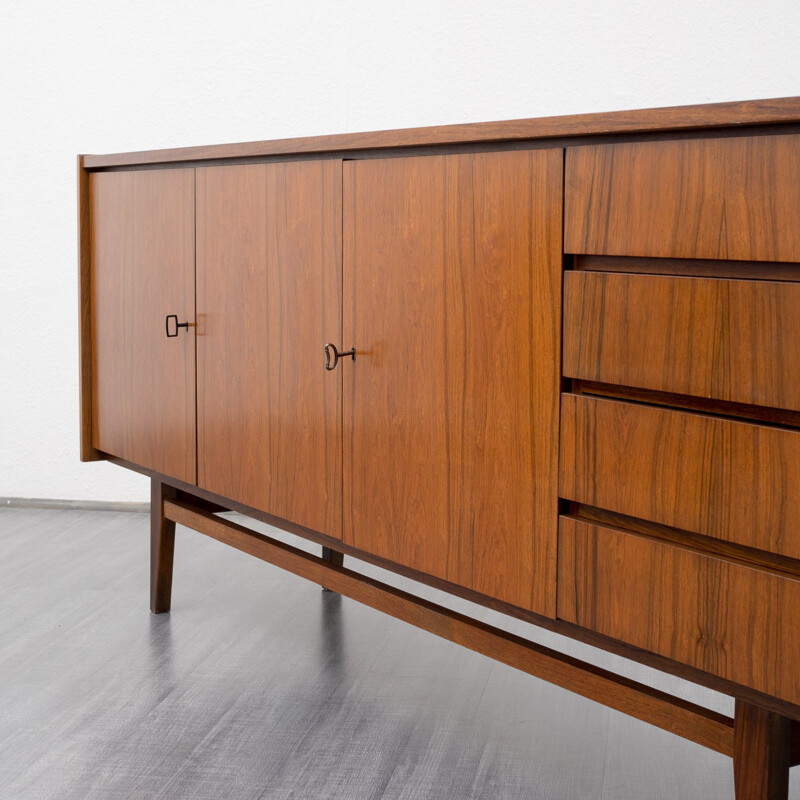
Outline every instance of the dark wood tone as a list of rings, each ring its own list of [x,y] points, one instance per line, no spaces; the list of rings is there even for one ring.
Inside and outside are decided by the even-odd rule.
[[[344,562],[344,554],[340,552],[327,547],[322,547],[322,560],[338,566],[342,566]]]
[[[795,224],[800,212],[800,135],[767,136],[610,144],[568,148],[566,161],[565,252],[603,255],[800,262],[800,228]]]
[[[563,498],[793,558],[800,558],[800,494],[787,488],[800,485],[800,432],[761,425],[581,395],[564,394],[562,400],[560,491]]]
[[[93,447],[192,484],[196,479],[195,457],[194,210],[194,169],[127,173],[99,173],[90,175],[91,213],[92,317]],[[165,337],[165,316],[173,313],[191,325],[174,338]]]
[[[334,550],[328,547],[322,546],[322,560],[337,566],[343,566],[344,560],[344,555],[342,552]],[[323,582],[323,589],[326,591],[332,591],[326,586]]]
[[[79,388],[80,432],[80,458],[83,462],[102,460],[102,455],[93,445],[92,426],[93,410],[92,330],[91,279],[91,203],[89,174],[84,167],[83,156],[78,156],[78,254],[79,276]]]
[[[735,708],[733,764],[736,800],[787,800],[789,786],[791,728],[789,720],[778,715],[737,699]]]
[[[198,347],[198,423],[199,483],[201,487],[319,531],[341,538],[341,370],[329,374],[323,368],[323,344],[341,339],[341,161],[309,161],[292,163],[198,169],[197,273],[199,334]]]
[[[231,510],[228,506],[200,497],[195,494],[193,496],[193,505],[209,513],[225,513]],[[180,491],[176,490],[176,497],[180,495]]]
[[[150,477],[156,477],[177,489],[176,498],[193,507],[198,506],[197,499],[235,511],[322,546],[340,551],[344,554],[484,607],[500,612],[578,641],[731,696],[736,696],[790,718],[800,720],[800,705],[795,705],[654,653],[630,645],[561,619],[553,619],[481,594],[469,589],[360,550],[344,542],[297,525],[191,485],[162,476],[111,455],[103,454],[110,462]]]
[[[429,632],[588,698],[684,737],[724,754],[731,755],[733,751],[733,721],[717,713],[513,635],[387,585],[250,530],[231,521],[215,517],[180,501],[168,500],[164,503],[165,515],[170,519],[297,575],[325,585],[335,591]]]
[[[576,254],[572,259],[574,269],[607,272],[617,272],[634,274],[760,280],[800,282],[800,263],[793,263],[696,259],[676,259]]]
[[[800,762],[800,723],[795,719],[790,720],[791,728],[790,764],[789,762],[789,767],[797,766]]]
[[[568,510],[570,516],[589,522],[595,522],[608,526],[618,528],[671,542],[748,566],[759,566],[774,572],[800,579],[800,561],[764,551],[709,537],[618,513],[570,501]]]
[[[572,393],[593,395],[627,400],[654,405],[666,406],[709,414],[754,420],[770,424],[800,428],[800,412],[790,411],[768,407],[722,401],[694,396],[683,395],[638,388],[573,379],[571,383]]]
[[[577,624],[797,704],[800,699],[800,675],[794,667],[800,657],[800,628],[797,617],[800,606],[800,581],[763,570],[735,564],[668,543],[563,516],[559,525],[558,617]]]
[[[84,155],[86,167],[92,169],[129,165],[153,164],[226,158],[261,157],[286,154],[318,153],[338,151],[487,142],[511,142],[520,140],[605,134],[638,133],[652,131],[682,131],[696,129],[800,122],[800,97],[782,98],[675,107],[560,116],[495,122],[476,123],[311,137],[208,146],[200,146],[104,155]]]
[[[357,347],[356,363],[344,362],[344,540],[360,549],[548,616],[555,612],[556,442],[551,432],[558,427],[560,280],[559,214],[561,194],[561,154],[557,151],[517,152],[345,163],[344,348]]]
[[[573,271],[565,273],[564,296],[563,373],[569,377],[740,403],[800,411],[800,283],[652,276]]]
[[[150,608],[152,613],[158,614],[170,611],[172,586],[175,534],[175,522],[165,516],[164,509],[165,500],[175,498],[176,491],[154,477],[151,481],[150,536]]]

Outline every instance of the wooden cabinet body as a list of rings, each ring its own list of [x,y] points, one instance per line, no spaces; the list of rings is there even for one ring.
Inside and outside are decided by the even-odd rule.
[[[789,766],[800,757],[800,692],[795,665],[800,652],[800,507],[800,228],[800,99],[773,101],[103,156],[81,156],[82,457],[114,460],[153,477],[152,609],[169,610],[174,526],[178,521],[454,641],[733,756],[738,797],[784,797]],[[733,721],[478,623],[346,569],[342,554],[352,555],[523,619],[710,686],[737,698]],[[229,508],[269,522],[324,546],[319,560],[214,515]]]

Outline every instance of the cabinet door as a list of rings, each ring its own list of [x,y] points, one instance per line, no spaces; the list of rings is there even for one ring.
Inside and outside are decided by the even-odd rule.
[[[340,364],[344,379],[344,536],[345,542],[390,560],[542,614],[554,615],[557,506],[556,470],[558,418],[561,255],[562,150],[542,150],[346,162],[344,176],[344,348],[357,347],[356,360]]]
[[[200,487],[311,529],[341,538],[341,373],[324,371],[324,343],[341,338],[341,161],[329,160],[197,169],[198,439],[198,479]]]
[[[90,178],[92,258],[93,447],[138,465],[190,483],[196,480],[194,284],[194,169],[171,169],[165,170],[94,173]],[[190,325],[171,338],[166,337],[165,318],[171,314]]]

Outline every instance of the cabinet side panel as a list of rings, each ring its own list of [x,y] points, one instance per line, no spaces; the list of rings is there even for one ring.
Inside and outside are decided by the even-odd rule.
[[[102,460],[103,456],[93,447],[92,440],[93,406],[93,353],[92,340],[91,213],[91,199],[90,176],[84,167],[83,156],[78,156],[78,255],[79,277],[79,432],[80,459],[84,462]]]
[[[267,353],[267,296],[266,165],[252,165],[197,169],[197,308],[198,320],[197,389],[198,411],[198,486],[255,508],[263,508],[266,498],[269,424],[266,412],[268,406]]]

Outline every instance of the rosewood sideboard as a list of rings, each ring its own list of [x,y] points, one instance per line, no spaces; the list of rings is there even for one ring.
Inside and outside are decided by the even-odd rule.
[[[170,609],[175,524],[180,523],[402,620],[732,757],[737,800],[786,798],[789,770],[800,754],[800,97],[769,100],[79,157],[81,459],[111,461],[151,476],[151,608],[156,614]],[[733,719],[391,588],[344,566],[345,554],[735,697]],[[322,546],[318,557],[253,531],[218,513],[227,509],[270,523]]]

